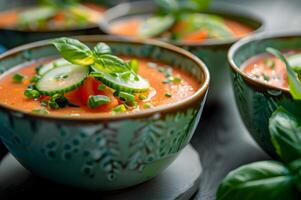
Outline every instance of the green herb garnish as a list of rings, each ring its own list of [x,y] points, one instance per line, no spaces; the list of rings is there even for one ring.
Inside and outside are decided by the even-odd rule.
[[[101,91],[102,91],[107,87],[103,84],[100,84],[97,89]]]
[[[172,97],[172,94],[171,93],[165,93],[165,97],[170,97],[168,98]]]
[[[88,106],[93,109],[105,104],[110,103],[110,101],[111,101],[109,97],[102,95],[97,95],[95,96],[90,96],[88,100]]]
[[[144,109],[149,109],[153,107],[154,106],[150,103],[145,103],[143,106]]]
[[[135,101],[135,96],[129,93],[124,92],[120,92],[119,91],[118,96],[127,102],[131,102]]]
[[[67,98],[62,95],[58,94],[54,94],[56,95],[53,95],[50,99],[48,103],[48,107],[51,109],[59,109],[67,107],[69,104],[69,102]]]
[[[271,59],[265,59],[264,62],[264,64],[268,67],[272,69],[274,69],[275,65],[275,61],[274,61]]]
[[[34,89],[30,87],[28,88],[24,91],[24,95],[28,98],[33,99],[35,99],[40,97],[40,93],[39,91]]]
[[[41,76],[37,75],[36,75],[32,77],[30,81],[32,83],[36,83],[40,80]]]
[[[18,73],[17,73],[13,75],[12,80],[16,83],[22,83],[25,78],[24,76]]]
[[[40,114],[44,114],[45,116],[45,114],[49,114],[49,111],[45,109],[35,109],[31,111],[34,113]]]
[[[112,113],[117,113],[126,112],[126,106],[122,104],[116,107],[112,110],[114,112]]]
[[[144,95],[140,95],[138,96],[139,100],[144,100],[148,98]]]

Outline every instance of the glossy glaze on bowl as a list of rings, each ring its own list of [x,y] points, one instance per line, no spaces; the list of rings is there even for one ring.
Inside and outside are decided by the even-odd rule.
[[[268,122],[271,115],[281,102],[286,101],[293,101],[287,89],[282,89],[251,78],[244,73],[240,67],[246,60],[254,56],[265,52],[266,47],[272,47],[281,50],[297,49],[301,47],[301,36],[300,32],[295,34],[261,34],[241,40],[230,49],[228,57],[232,68],[232,78],[233,86],[236,102],[242,118],[249,132],[260,146],[268,153],[274,157],[277,158],[275,151],[272,145],[268,128]]]
[[[178,67],[192,74],[201,84],[201,88],[192,96],[183,101],[168,105],[135,113],[98,117],[93,116],[84,118],[68,117],[56,117],[23,112],[0,104],[0,127],[1,131],[0,137],[13,155],[26,167],[36,174],[64,184],[90,189],[103,190],[121,189],[141,183],[150,179],[166,168],[177,156],[190,140],[200,119],[208,88],[209,80],[209,74],[204,64],[196,57],[181,49],[164,43],[152,41],[144,42],[98,36],[85,36],[78,39],[92,46],[101,41],[108,43],[116,54],[132,56],[147,57],[164,62],[173,66]],[[57,50],[46,41],[21,47],[8,52],[0,57],[0,73],[4,73],[12,67],[25,62],[33,62],[36,58],[57,55]]]
[[[224,41],[210,40],[204,42],[191,44],[183,43],[184,42],[167,41],[173,44],[181,47],[189,51],[197,56],[205,62],[209,69],[211,77],[211,82],[209,94],[208,101],[219,101],[219,94],[225,91],[226,86],[230,85],[229,76],[229,68],[227,60],[227,52],[231,45],[239,39],[237,39]],[[153,14],[157,9],[153,1],[139,1],[135,2],[129,3],[124,3],[110,9],[105,12],[103,19],[100,23],[101,30],[108,34],[112,34],[109,28],[110,24],[125,17],[142,15],[144,16]],[[243,10],[239,10],[227,7],[217,7],[203,13],[214,14],[231,19],[235,20],[242,23],[254,28],[254,31],[258,32],[263,30],[264,26],[264,21],[256,16],[255,16]]]

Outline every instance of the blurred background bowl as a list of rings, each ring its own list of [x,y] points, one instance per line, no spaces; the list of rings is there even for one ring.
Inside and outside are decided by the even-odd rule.
[[[252,78],[242,71],[241,66],[246,60],[252,57],[265,52],[267,47],[272,47],[281,50],[300,49],[301,45],[301,32],[297,33],[268,33],[251,36],[238,42],[230,49],[228,58],[231,65],[232,81],[236,102],[238,108],[243,121],[249,132],[260,146],[268,153],[275,158],[278,157],[272,144],[268,128],[269,119],[271,115],[278,106],[285,101],[289,102],[293,101],[289,93],[288,89],[282,89],[265,83]]]
[[[208,98],[209,104],[218,101],[222,101],[222,93],[226,91],[224,87],[230,87],[229,68],[227,58],[227,53],[232,44],[240,39],[237,39],[224,41],[210,40],[198,43],[188,44],[183,42],[165,41],[183,48],[191,52],[196,55],[205,62],[209,69],[211,77],[211,82]],[[153,1],[135,1],[137,2],[122,3],[106,11],[102,20],[100,23],[100,27],[103,32],[114,35],[110,29],[110,25],[115,22],[133,16],[140,16],[144,17],[152,15],[157,11],[157,7]],[[253,28],[256,33],[264,30],[264,20],[257,16],[248,12],[243,9],[235,9],[225,5],[219,6],[217,4],[212,8],[202,13],[205,13],[217,15],[237,21],[247,25]]]

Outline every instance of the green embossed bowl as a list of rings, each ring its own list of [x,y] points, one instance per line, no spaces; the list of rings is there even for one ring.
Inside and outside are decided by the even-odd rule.
[[[268,122],[270,117],[273,112],[282,101],[293,101],[287,89],[280,88],[273,86],[254,80],[243,72],[240,67],[246,60],[258,54],[265,52],[266,47],[272,47],[280,50],[291,49],[301,49],[301,33],[283,34],[279,33],[277,34],[260,34],[243,39],[232,46],[229,52],[228,57],[231,67],[233,87],[237,106],[245,125],[250,133],[259,145],[268,153],[274,157],[277,158],[275,151],[272,145],[268,127]]]
[[[234,44],[238,39],[233,40],[221,41],[213,40],[197,43],[188,43],[172,41],[168,41],[168,42],[185,49],[194,54],[204,61],[210,71],[211,79],[210,89],[208,97],[209,102],[221,101],[221,94],[226,91],[225,88],[230,87],[229,68],[227,58],[227,53],[232,44]],[[132,2],[120,4],[106,11],[102,20],[100,23],[100,27],[103,32],[114,35],[110,28],[110,24],[127,17],[138,16],[146,17],[156,12],[157,8],[153,1],[135,1],[137,2]],[[244,10],[238,10],[222,5],[220,5],[203,13],[214,14],[240,22],[253,28],[255,33],[264,30],[264,20]]]
[[[90,25],[88,26],[79,28],[79,27],[70,28],[65,30],[46,30],[48,31],[38,30],[35,31],[31,30],[19,30],[15,28],[6,28],[0,27],[0,43],[8,49],[24,44],[40,40],[45,39],[63,36],[85,35],[90,34],[96,34],[103,33],[99,29],[97,25]],[[35,5],[37,1],[33,0],[1,0],[0,5],[0,12],[3,12],[12,9],[22,8]],[[119,0],[86,0],[82,2],[87,2],[102,5],[106,7],[110,7],[117,4]]]
[[[76,118],[62,116],[58,117],[38,115],[31,113],[26,113],[0,103],[0,138],[12,154],[28,169],[38,175],[66,185],[98,190],[110,190],[126,188],[146,181],[152,178],[170,165],[189,142],[199,122],[209,85],[209,73],[205,65],[195,56],[184,50],[168,44],[151,40],[143,41],[104,36],[84,36],[77,38],[89,45],[95,45],[99,42],[106,42],[111,46],[114,53],[118,55],[137,56],[143,58],[149,58],[160,61],[188,72],[200,82],[200,87],[194,95],[182,101],[135,113],[96,117],[86,117]],[[58,54],[55,48],[46,41],[42,41],[13,49],[0,56],[0,74],[4,73],[13,67],[28,62],[33,62],[37,59],[43,57],[54,56]]]

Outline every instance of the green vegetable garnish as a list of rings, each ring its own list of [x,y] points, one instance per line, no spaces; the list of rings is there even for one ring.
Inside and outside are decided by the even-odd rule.
[[[28,98],[33,99],[35,99],[40,97],[40,93],[39,91],[34,89],[30,87],[28,88],[24,91],[24,95]]]
[[[104,84],[100,84],[98,87],[98,90],[103,91],[106,87]]]
[[[32,83],[36,83],[40,80],[41,76],[37,75],[36,75],[32,77],[30,81]]]
[[[272,69],[274,69],[275,65],[275,61],[274,61],[271,59],[265,59],[264,62],[264,64],[268,67]]]
[[[144,109],[149,109],[153,107],[154,106],[150,103],[145,103],[143,106]]]
[[[52,96],[48,103],[48,107],[51,109],[59,109],[67,107],[69,104],[69,102],[67,98],[62,95],[58,94],[56,94]]]
[[[172,98],[172,94],[168,93],[166,93],[165,96],[170,98],[171,96]]]
[[[144,95],[140,95],[138,96],[139,100],[144,100],[148,98]]]
[[[126,106],[122,104],[123,105],[120,105],[116,107],[112,110],[114,114],[115,113],[126,112]]]
[[[118,96],[127,102],[131,102],[135,101],[135,96],[129,93],[124,92],[120,92],[119,91]]]
[[[88,100],[88,106],[93,109],[105,104],[110,103],[110,101],[111,101],[109,97],[102,95],[97,95],[95,96],[90,96]]]
[[[31,111],[34,113],[40,114],[44,114],[45,116],[45,114],[49,114],[49,111],[45,109],[35,109]]]
[[[23,81],[25,77],[22,75],[18,73],[17,73],[13,75],[12,80],[16,83],[22,83],[22,81]]]

